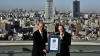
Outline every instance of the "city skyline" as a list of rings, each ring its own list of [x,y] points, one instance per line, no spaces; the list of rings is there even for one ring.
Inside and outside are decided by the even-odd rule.
[[[32,10],[30,9],[35,10],[45,10],[45,4],[46,0],[39,0],[41,1],[37,0],[29,0],[31,1],[27,0],[0,0],[0,10],[8,10],[10,7],[15,8],[19,8],[20,9],[21,8],[25,10]],[[80,9],[81,11],[86,10],[86,11],[91,10],[89,11],[94,10],[96,10],[94,11],[100,10],[100,6],[99,8],[100,2],[99,4],[100,0],[77,0],[80,1]],[[72,10],[72,5],[73,1],[76,1],[74,0],[62,0],[64,1],[58,0],[53,0],[53,6],[58,10]],[[65,8],[65,6],[66,6],[66,7]]]

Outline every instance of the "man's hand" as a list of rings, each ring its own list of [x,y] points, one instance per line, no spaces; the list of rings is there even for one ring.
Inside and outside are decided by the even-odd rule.
[[[45,53],[47,53],[47,50],[45,49],[42,51]]]

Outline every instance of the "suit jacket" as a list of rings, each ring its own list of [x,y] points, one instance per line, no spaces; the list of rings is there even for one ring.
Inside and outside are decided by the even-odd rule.
[[[45,53],[44,54],[43,49],[46,49],[45,44],[47,41],[47,33],[44,29],[43,32],[43,40],[42,37],[40,34],[39,30],[38,30],[34,32],[33,37],[33,45],[32,56],[43,56]]]
[[[61,41],[60,52],[60,56],[70,56],[69,47],[71,44],[71,34],[70,34],[66,32],[65,32],[62,40]],[[56,34],[56,35],[60,35],[60,32]]]

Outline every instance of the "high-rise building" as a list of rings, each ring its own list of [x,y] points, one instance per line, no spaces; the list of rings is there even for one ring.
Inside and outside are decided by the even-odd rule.
[[[1,29],[5,30],[5,23],[0,23],[1,25]]]
[[[3,17],[0,17],[0,30],[1,28],[1,18]]]
[[[100,26],[100,18],[98,19],[99,23],[99,28]]]
[[[1,22],[2,24],[2,19],[4,18],[0,17],[0,29],[2,29],[2,25]]]
[[[74,2],[73,0],[73,7],[72,16],[75,17],[80,17],[80,1],[75,0]]]
[[[52,19],[54,17],[53,14],[53,0],[46,0],[45,11],[45,18],[48,19]]]
[[[6,22],[5,27],[6,32],[7,31],[11,31],[11,23],[10,22]]]

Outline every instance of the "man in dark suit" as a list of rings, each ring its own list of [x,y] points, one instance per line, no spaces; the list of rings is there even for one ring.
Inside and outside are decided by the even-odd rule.
[[[59,32],[56,34],[59,35],[61,40],[60,53],[57,53],[56,56],[70,56],[69,47],[71,44],[71,34],[68,33],[64,31],[64,29],[63,25],[59,25],[58,28]]]
[[[45,45],[47,41],[47,33],[44,29],[44,23],[42,22],[40,22],[38,26],[38,30],[34,32],[33,37],[33,45],[32,56],[44,56],[46,53],[47,52],[46,49]]]

